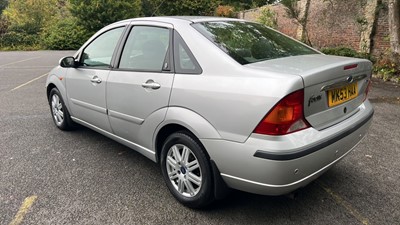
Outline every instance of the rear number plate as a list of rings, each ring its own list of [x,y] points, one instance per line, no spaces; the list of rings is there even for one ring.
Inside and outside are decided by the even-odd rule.
[[[358,88],[357,83],[353,83],[346,86],[340,88],[329,90],[328,91],[328,103],[329,107],[332,107],[341,104],[357,97],[358,95]]]

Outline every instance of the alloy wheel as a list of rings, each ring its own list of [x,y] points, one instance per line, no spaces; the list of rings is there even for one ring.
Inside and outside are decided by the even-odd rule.
[[[54,94],[52,97],[51,103],[51,107],[54,120],[57,125],[57,126],[61,126],[64,120],[64,113],[62,105],[60,98],[57,94]]]
[[[202,185],[202,177],[201,168],[199,162],[194,154],[191,149],[184,145],[180,144],[175,144],[168,150],[166,163],[166,167],[169,179],[175,189],[182,195],[186,197],[192,197],[196,195],[200,190]]]

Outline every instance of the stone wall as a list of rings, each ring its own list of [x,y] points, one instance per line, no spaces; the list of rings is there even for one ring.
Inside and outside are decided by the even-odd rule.
[[[379,55],[383,53],[389,49],[390,47],[389,33],[388,12],[387,4],[382,4],[377,12],[376,24],[374,32],[372,39],[372,54],[375,55]],[[384,3],[387,2],[386,0]]]
[[[292,37],[296,38],[297,32],[299,25],[294,19],[290,18],[286,15],[285,7],[283,5],[279,4],[275,4],[270,7],[276,14],[277,16],[277,20],[278,30]],[[255,8],[257,9],[252,9],[240,12],[238,16],[239,18],[251,21],[257,21],[258,16],[259,18],[261,8]]]
[[[387,7],[387,0],[354,0],[350,1],[346,0],[310,0],[309,12],[307,25],[308,36],[312,46],[319,49],[327,47],[349,47],[361,52],[370,52],[376,55],[383,53],[389,46],[388,34]],[[277,15],[278,30],[292,37],[298,37],[298,32],[301,27],[294,19],[288,18],[284,6],[277,4],[270,7]],[[247,20],[256,21],[259,15],[260,9],[253,9],[239,13],[239,17]],[[301,0],[303,4],[307,0]]]
[[[311,2],[309,10],[309,14],[307,28],[309,34],[309,38],[313,46],[319,48],[345,46],[358,50],[360,42],[361,28],[360,24],[358,24],[357,19],[362,17],[362,7],[359,1],[351,1],[351,4],[341,0],[335,0],[335,4],[328,1],[322,1],[316,0]]]

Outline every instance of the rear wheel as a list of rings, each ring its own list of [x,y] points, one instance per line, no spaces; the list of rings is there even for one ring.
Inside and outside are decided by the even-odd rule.
[[[49,103],[53,121],[58,128],[62,130],[69,130],[73,128],[74,128],[74,124],[66,107],[59,91],[55,88],[54,88],[50,91],[49,98]]]
[[[199,144],[198,140],[188,133],[180,131],[172,134],[165,140],[161,153],[161,168],[164,179],[170,191],[175,198],[185,206],[193,208],[200,208],[206,206],[214,200],[212,181],[211,165],[203,147]]]

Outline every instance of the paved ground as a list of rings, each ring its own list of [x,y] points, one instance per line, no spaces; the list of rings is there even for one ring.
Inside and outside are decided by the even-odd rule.
[[[63,132],[55,128],[51,119],[45,95],[45,74],[55,65],[62,56],[71,55],[71,52],[0,52],[0,225],[9,224],[13,221],[25,224],[342,224],[400,224],[400,87],[392,84],[375,81],[370,96],[376,111],[373,123],[366,139],[347,157],[319,179],[300,191],[297,198],[259,196],[235,191],[227,199],[218,202],[206,210],[190,210],[178,204],[169,193],[163,182],[158,166],[139,154],[88,129],[83,128],[72,132]]]

